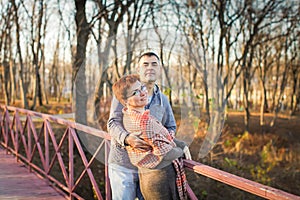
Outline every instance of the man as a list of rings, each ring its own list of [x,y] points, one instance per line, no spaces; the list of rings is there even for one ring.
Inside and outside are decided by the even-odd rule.
[[[144,149],[146,150],[151,147],[137,135],[127,133],[123,126],[123,115],[122,111],[123,107],[121,103],[116,100],[116,98],[113,98],[108,123],[108,131],[111,136],[111,148],[108,162],[109,174],[112,191],[112,200],[133,200],[137,197],[139,200],[143,198],[140,191],[137,168],[131,164],[125,146],[128,145],[134,148]],[[160,121],[169,132],[176,132],[176,125],[174,116],[167,97],[162,93],[156,83],[156,81],[160,75],[161,70],[161,66],[159,58],[154,52],[147,52],[140,56],[137,68],[137,72],[140,76],[141,82],[147,87],[148,93],[148,104],[146,107],[155,118]],[[188,148],[185,148],[185,152],[186,158],[190,159]]]

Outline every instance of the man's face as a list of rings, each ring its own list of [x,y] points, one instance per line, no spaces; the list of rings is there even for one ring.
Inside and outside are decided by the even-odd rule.
[[[159,77],[161,68],[159,60],[154,56],[144,56],[140,59],[139,64],[137,70],[140,76],[141,82],[146,83],[148,83],[155,82],[158,78]]]

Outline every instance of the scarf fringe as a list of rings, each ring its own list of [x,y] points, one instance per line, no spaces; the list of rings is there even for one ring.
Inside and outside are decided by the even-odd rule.
[[[176,173],[176,182],[177,188],[179,195],[179,199],[182,200],[186,200],[187,198],[187,182],[186,175],[184,169],[183,162],[183,158],[178,158],[173,161],[173,165],[175,169]]]

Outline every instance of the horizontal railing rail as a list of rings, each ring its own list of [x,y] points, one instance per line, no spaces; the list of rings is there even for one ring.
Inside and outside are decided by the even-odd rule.
[[[0,126],[1,130],[0,137],[0,144],[15,155],[17,158],[28,165],[29,169],[33,169],[50,181],[53,186],[58,188],[64,192],[65,197],[69,199],[85,199],[76,192],[83,177],[87,175],[92,186],[94,195],[98,199],[104,199],[103,194],[105,195],[105,199],[111,199],[111,193],[107,168],[107,164],[110,140],[110,136],[107,132],[53,116],[10,106],[0,105]],[[224,183],[261,197],[268,199],[300,200],[299,196],[295,195],[267,186],[255,182],[214,168],[191,160],[184,160],[185,168],[196,173]],[[96,181],[95,174],[91,171],[91,166],[95,161],[98,153],[103,146],[105,150],[105,192],[101,193],[99,185]],[[77,135],[77,131],[82,131],[86,134],[92,135],[103,139],[91,157],[87,158],[80,141]],[[78,177],[74,177],[75,172],[74,163],[74,150],[78,152],[84,166],[81,173]],[[59,180],[49,172],[54,168],[54,162],[58,162],[63,178],[63,180]],[[59,137],[53,130],[51,123],[59,124],[64,126],[64,133]],[[197,198],[188,184],[188,194],[190,199],[196,200]],[[63,145],[64,141],[68,143],[67,154],[67,163],[63,150]],[[34,123],[34,118],[40,119],[41,127],[38,129]],[[35,157],[39,157],[39,162],[34,161]],[[50,149],[54,150],[54,153],[50,154]],[[20,114],[25,115],[21,119]]]
[[[299,196],[285,192],[281,190],[277,189],[252,181],[235,175],[203,164],[190,160],[185,160],[184,165],[186,169],[194,171],[194,172],[226,184],[242,190],[267,199],[276,200],[300,200],[300,196]]]

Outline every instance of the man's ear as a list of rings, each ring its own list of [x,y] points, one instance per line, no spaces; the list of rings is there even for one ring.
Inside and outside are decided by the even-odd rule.
[[[160,63],[159,67],[160,65],[159,70],[160,75],[164,74],[163,73],[163,68],[161,64]]]

